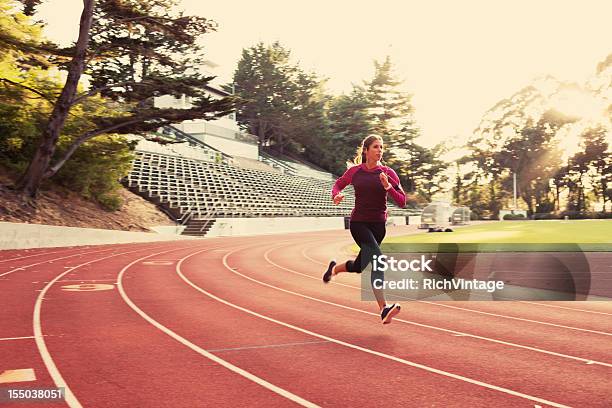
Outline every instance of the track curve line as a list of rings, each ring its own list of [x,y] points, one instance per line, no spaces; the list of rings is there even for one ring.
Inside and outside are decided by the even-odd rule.
[[[451,334],[464,336],[508,346],[555,356],[582,362],[589,364],[595,364],[612,368],[612,363],[608,363],[586,358],[579,357],[533,347],[505,341],[486,337],[473,334],[415,322],[399,318],[394,318],[394,321],[434,330],[446,332]],[[232,270],[233,273],[259,284],[290,294],[318,302],[357,312],[379,317],[379,314],[356,308],[336,303],[313,297],[300,293],[277,287],[264,282],[259,281],[253,278]],[[272,261],[267,261],[282,269],[288,269],[278,265]],[[344,286],[348,286],[352,288],[363,289],[350,285],[338,284]],[[296,271],[290,270],[301,275],[309,276]]]
[[[187,347],[206,358],[226,368],[231,371],[244,377],[267,389],[292,401],[302,406],[306,407],[315,408],[319,406],[298,396],[263,379],[222,359],[214,354],[205,350],[169,329],[149,316],[130,299],[124,289],[122,281],[123,277],[128,268],[146,257],[135,261],[125,266],[120,272],[117,279],[119,292],[122,298],[130,308],[131,308],[146,321],[181,344]],[[199,250],[179,260],[176,267],[178,271],[182,262],[192,256],[201,253],[219,248],[211,248],[209,249]]]
[[[459,310],[508,319],[527,322],[561,328],[570,330],[586,332],[601,335],[612,336],[612,333],[563,325],[547,322],[504,315],[455,306],[405,297],[399,297],[411,300],[416,302],[428,304],[440,307],[444,307]],[[267,262],[279,268],[298,275],[313,279],[320,280],[320,278],[299,272],[289,268],[284,267],[270,260],[268,255],[273,250],[280,248],[279,246],[268,250],[264,255]],[[333,284],[356,289],[362,291],[363,289],[357,286],[335,282],[329,283]]]
[[[496,391],[517,397],[559,408],[568,408],[568,406],[541,398],[522,393],[502,387],[434,368],[380,352],[363,347],[327,336],[260,314],[254,311],[240,306],[230,302],[215,295],[196,285],[183,274],[180,269],[181,262],[177,266],[177,273],[186,283],[205,295],[221,303],[251,315],[308,335],[340,345],[393,361],[426,371]],[[240,249],[236,249],[227,253],[223,258],[223,264],[225,268],[232,272],[245,277],[232,269],[227,263],[228,256]],[[190,256],[197,255],[195,253]]]
[[[66,403],[72,408],[81,408],[82,406],[68,385],[63,378],[56,365],[47,347],[42,330],[41,317],[42,303],[46,294],[53,284],[69,273],[83,266],[106,259],[121,255],[147,250],[147,248],[141,248],[137,250],[114,254],[83,263],[74,267],[70,268],[58,275],[47,284],[41,291],[37,298],[34,309],[33,320],[34,338],[38,349],[46,368],[55,384],[58,388],[63,387],[65,390],[65,395]],[[146,256],[145,258],[156,255],[185,248],[178,248],[161,252]]]
[[[54,258],[32,264],[26,265],[12,269],[4,273],[0,273],[0,277],[19,271],[25,270],[27,268],[34,266],[40,265],[46,263],[69,258],[81,255],[87,255],[100,253],[107,252],[113,250],[112,249],[105,249],[100,251],[84,252],[66,256],[62,257]]]

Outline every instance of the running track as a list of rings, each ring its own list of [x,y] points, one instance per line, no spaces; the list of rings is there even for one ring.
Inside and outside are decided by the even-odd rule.
[[[563,407],[607,407],[612,406],[612,302],[403,302],[402,311],[391,325],[382,326],[374,302],[360,302],[360,276],[344,273],[329,285],[323,285],[319,276],[330,258],[345,259],[351,240],[347,231],[322,232],[140,244],[43,249],[0,252],[0,374],[13,370],[33,369],[34,381],[1,383],[0,388],[67,387],[66,403],[37,403],[30,406],[112,407],[317,406]],[[68,291],[66,285],[97,284],[101,290]],[[405,233],[408,226],[389,229],[389,235]]]

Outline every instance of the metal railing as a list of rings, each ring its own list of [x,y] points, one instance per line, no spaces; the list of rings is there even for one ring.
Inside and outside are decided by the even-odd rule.
[[[177,233],[180,228],[185,226],[193,217],[195,213],[193,206],[190,205],[186,211],[177,219]],[[213,205],[206,213],[203,219],[207,221],[198,231],[200,233],[210,224],[211,218],[215,216],[216,212]]]
[[[295,175],[297,173],[295,168],[264,152],[260,152],[259,156],[262,162],[266,163],[273,167],[282,169],[284,174]]]
[[[200,232],[201,233],[209,224],[212,220],[210,219],[213,218],[216,212],[215,211],[214,212],[215,208],[213,205],[206,214],[204,218],[207,222],[201,226],[198,232]]]
[[[222,162],[226,164],[231,164],[233,160],[233,157],[212,146],[208,145],[208,144],[172,125],[168,125],[163,127],[164,132],[172,133],[176,138],[183,140],[187,140],[191,143],[201,146],[209,150],[211,150],[221,155]]]

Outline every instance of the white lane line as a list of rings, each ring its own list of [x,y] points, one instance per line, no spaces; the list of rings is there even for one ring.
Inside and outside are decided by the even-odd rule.
[[[508,319],[512,320],[521,321],[544,325],[577,331],[591,333],[595,334],[608,336],[612,336],[612,333],[600,331],[569,326],[557,324],[535,320],[504,315],[488,312],[482,311],[445,304],[437,303],[426,301],[417,300],[417,301],[442,307],[450,308],[460,310],[468,311],[468,312],[486,315]]]
[[[427,301],[397,295],[394,297],[408,299],[416,302],[428,304],[440,307],[444,307],[497,317],[514,320],[522,321],[572,330],[608,336],[612,336],[612,333],[563,325],[547,322],[504,315],[455,306],[446,304]],[[275,247],[270,249],[264,254],[264,258],[270,263],[278,267],[279,268],[298,275],[306,277],[311,279],[320,280],[319,278],[290,269],[277,264],[269,259],[268,254],[273,250],[280,248],[281,247]],[[330,283],[342,286],[353,288],[361,291],[365,290],[360,287],[332,281]]]
[[[121,295],[126,304],[145,320],[158,329],[180,343],[206,358],[215,362],[231,371],[240,375],[271,391],[276,393],[300,405],[307,407],[318,407],[318,405],[306,400],[255,375],[230,363],[211,353],[205,350],[174,332],[152,318],[139,308],[127,295],[124,289],[122,281],[126,270],[130,267],[143,259],[149,258],[145,257],[137,260],[125,266],[120,272],[118,276],[118,288]],[[187,258],[182,258],[176,265],[178,271],[181,263]],[[207,249],[193,253],[196,254],[207,251]]]
[[[573,308],[547,304],[537,302],[525,301],[520,301],[518,302],[530,304],[541,307],[549,307],[565,309],[577,312],[591,313],[596,314],[608,315],[612,316],[612,313],[601,312],[582,309]],[[301,255],[308,260],[312,262],[323,266],[327,266],[327,263],[321,262],[311,257],[306,254],[306,246],[301,251]]]
[[[0,260],[0,264],[2,262],[6,262],[15,260],[19,260],[36,256],[53,254],[63,252],[61,251],[46,252],[42,251],[38,253],[30,255],[22,256],[13,258],[5,259]]]
[[[0,274],[0,277],[7,275],[20,270],[24,270],[27,268],[34,266],[40,265],[46,263],[53,263],[53,261],[69,258],[81,255],[86,255],[95,254],[103,252],[107,252],[111,249],[105,249],[105,250],[89,252],[75,254],[67,256],[52,259],[32,264],[19,267]]]
[[[62,280],[58,281],[58,283],[69,282],[77,282],[81,283],[94,282],[111,282],[115,283],[117,279],[86,279],[82,280],[78,279],[64,279],[66,280]]]
[[[230,302],[211,293],[196,285],[183,275],[180,269],[182,262],[198,253],[194,253],[181,260],[177,266],[177,272],[182,279],[188,284],[205,295],[221,303],[254,316],[320,339],[325,340],[353,349],[394,361],[416,368],[486,388],[521,398],[550,405],[554,407],[567,408],[567,406],[519,392],[462,376],[410,361],[363,347],[314,332],[258,313]],[[229,271],[234,272],[231,267],[227,264],[227,257],[236,250],[224,255],[223,262],[224,265]]]
[[[481,311],[444,304],[400,296],[395,296],[397,297],[411,300],[416,302],[430,304],[435,306],[446,307],[477,313],[510,319],[523,321],[574,330],[610,336],[612,336],[612,333],[605,332],[556,324],[552,323],[533,320],[504,315],[502,315]],[[320,281],[320,278],[299,272],[282,266],[276,263],[269,258],[269,253],[272,251],[282,247],[281,245],[267,250],[264,254],[264,259],[269,263],[279,268],[294,274],[302,276],[319,281]],[[361,287],[332,281],[331,283],[334,284],[359,290],[364,291]]]
[[[143,262],[143,265],[160,266],[164,266],[171,265],[176,261],[149,261],[147,262]]]
[[[446,332],[452,334],[457,337],[469,337],[508,346],[532,351],[554,356],[583,362],[587,362],[591,361],[595,364],[610,367],[612,367],[612,364],[560,353],[533,347],[477,335],[414,322],[395,317],[394,320],[400,322],[434,330]],[[273,288],[277,290],[297,296],[309,299],[318,302],[378,317],[379,314],[328,301],[306,295],[281,288],[262,282],[248,276],[242,274],[233,269],[232,272],[256,283]],[[280,266],[271,261],[266,257],[270,250],[264,254],[264,258],[279,268],[284,269],[296,274],[303,275],[303,274]],[[348,285],[340,284],[338,285],[347,286],[361,290],[361,288]]]
[[[253,346],[247,346],[232,348],[210,349],[206,351],[213,352],[234,351],[238,351],[254,349],[276,348],[280,348],[294,346],[306,345],[321,344],[325,344],[330,342],[328,341],[310,341],[308,342],[302,342],[286,343],[265,345]]]
[[[327,266],[329,264],[321,262],[313,258],[306,254],[306,250],[310,248],[309,247],[303,246],[302,250],[301,251],[301,255],[312,262],[319,264],[323,266]]]
[[[0,277],[7,275],[20,270],[24,270],[30,267],[40,265],[46,263],[52,263],[55,261],[59,260],[73,257],[78,256],[88,255],[118,250],[118,248],[106,248],[98,251],[82,252],[75,254],[43,261],[19,267],[0,274]],[[152,248],[156,250],[157,245]]]
[[[503,345],[522,349],[583,362],[594,361],[594,360],[564,354],[538,348],[491,338],[444,328],[410,321],[399,318],[394,318],[393,320],[429,329],[441,331],[452,334],[458,337],[469,337]],[[374,316],[378,316],[378,314],[364,310],[351,307],[335,303],[277,287],[257,280],[242,274],[235,272],[237,274],[262,285],[267,286],[297,296],[349,310],[368,314]],[[264,259],[274,266],[292,273],[309,278],[319,280],[318,278],[289,269],[279,265],[270,259],[268,255],[273,250],[280,247],[276,247],[269,250],[264,253]],[[343,284],[343,283],[332,282],[338,285],[360,290],[366,290],[356,286]],[[593,364],[612,367],[612,364],[598,361]]]
[[[538,306],[556,308],[568,310],[572,311],[588,313],[605,315],[612,316],[612,313],[610,313],[588,310],[584,309],[580,309],[569,307],[560,306],[556,305],[552,305],[544,303],[533,302],[529,301],[519,301],[522,303],[532,304]]]
[[[78,265],[60,274],[46,285],[40,293],[36,301],[33,316],[33,321],[34,335],[37,347],[45,365],[56,386],[65,388],[65,401],[71,407],[82,407],[82,406],[68,385],[64,380],[48,350],[44,338],[41,325],[41,313],[42,303],[47,292],[51,288],[54,283],[70,272],[82,266],[117,256],[147,250],[147,247],[135,250],[121,253],[114,253],[105,257],[100,258]],[[159,253],[166,253],[174,250],[167,250]],[[184,248],[173,249],[179,250]],[[149,256],[157,255],[158,253]]]
[[[25,337],[20,337],[4,338],[0,338],[0,341],[19,340],[24,339],[34,339],[34,336],[23,336]]]
[[[469,337],[504,345],[523,349],[578,361],[605,366],[612,367],[612,364],[574,356],[537,348],[486,337],[451,330],[429,325],[422,324],[397,318],[393,320],[405,323],[440,331],[451,333],[455,336],[460,337]],[[309,299],[347,309],[378,316],[376,313],[368,312],[363,310],[329,302],[316,298],[314,298],[298,293],[275,287],[255,280],[251,278],[238,273],[240,275],[246,278],[270,287]],[[281,246],[269,249],[264,255],[265,260],[274,266],[292,273],[312,279],[321,280],[308,274],[304,274],[288,268],[283,267],[270,260],[269,255],[270,251],[283,247]],[[335,284],[363,291],[365,289],[351,285],[344,284],[331,281]],[[436,303],[424,302],[436,305]],[[416,299],[410,299],[417,301]]]

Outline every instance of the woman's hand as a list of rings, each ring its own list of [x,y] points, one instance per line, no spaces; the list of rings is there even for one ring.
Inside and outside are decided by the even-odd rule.
[[[340,204],[340,202],[344,199],[344,195],[342,193],[338,193],[333,199],[334,204],[336,205]]]
[[[379,177],[384,189],[387,190],[391,187],[391,186],[388,180],[388,176],[383,172],[381,172],[379,176]]]

